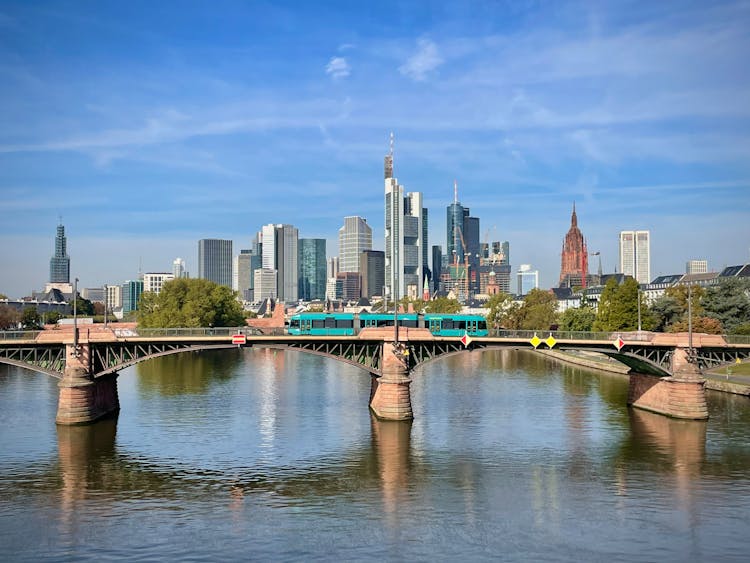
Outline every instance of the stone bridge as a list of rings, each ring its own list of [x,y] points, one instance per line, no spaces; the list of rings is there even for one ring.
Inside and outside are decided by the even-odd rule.
[[[91,422],[119,410],[116,380],[119,371],[138,362],[161,356],[189,351],[259,346],[296,350],[325,356],[363,368],[372,374],[370,408],[380,419],[401,420],[413,418],[410,396],[411,372],[417,367],[444,356],[493,348],[583,350],[600,352],[631,367],[628,404],[677,418],[704,419],[708,416],[701,370],[750,358],[750,342],[730,343],[720,336],[692,335],[692,348],[687,334],[627,333],[598,333],[498,331],[487,337],[478,338],[436,337],[426,329],[399,328],[397,342],[393,328],[363,329],[357,336],[295,336],[279,331],[266,334],[252,328],[182,329],[145,329],[112,327],[79,328],[77,336],[72,329],[0,333],[0,361],[48,374],[59,379],[60,394],[57,418],[58,424],[79,424]],[[241,344],[233,344],[238,335]]]

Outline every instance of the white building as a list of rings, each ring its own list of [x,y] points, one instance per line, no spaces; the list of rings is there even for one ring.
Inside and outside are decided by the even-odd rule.
[[[360,258],[363,251],[372,250],[372,229],[362,217],[355,216],[344,217],[344,224],[339,230],[339,268],[341,272],[359,272]]]
[[[708,269],[707,260],[690,260],[686,262],[686,274],[696,274],[707,273]]]
[[[640,283],[647,284],[651,282],[650,269],[650,232],[646,230],[642,231],[620,231],[619,241],[620,272],[626,275],[630,275]]]
[[[393,176],[393,138],[391,135],[391,151],[385,158],[384,172],[385,180],[385,281],[386,297],[391,300],[408,296],[414,298],[421,296],[423,284],[423,244],[425,211],[422,204],[422,194],[418,192],[404,193],[404,189]]]
[[[538,270],[531,270],[532,266],[528,264],[521,264],[517,272],[518,295],[523,296],[527,294],[533,289],[539,289],[539,274]]]
[[[151,292],[159,294],[165,282],[175,279],[174,273],[145,273],[143,276],[143,292]]]
[[[298,229],[288,224],[269,224],[263,226],[261,230],[262,241],[262,268],[268,270],[277,270],[277,281],[276,296],[282,301],[296,301],[298,297],[298,240],[299,236]],[[259,300],[257,294],[255,299]]]
[[[122,285],[105,285],[106,295],[106,305],[109,310],[117,309],[122,307]]]
[[[277,298],[277,276],[278,272],[274,269],[259,268],[254,271],[254,299],[256,302],[261,301],[267,298]]]
[[[187,277],[187,274],[185,266],[185,262],[182,258],[178,257],[173,261],[173,269],[172,274],[173,272],[174,279],[178,279]]]

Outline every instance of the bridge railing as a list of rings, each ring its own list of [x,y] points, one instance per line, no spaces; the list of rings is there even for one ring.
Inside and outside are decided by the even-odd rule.
[[[724,338],[728,344],[750,345],[750,336],[746,335],[726,335]]]
[[[124,337],[162,338],[175,337],[183,338],[196,337],[229,337],[236,334],[243,334],[247,336],[253,336],[262,334],[260,330],[252,327],[218,327],[196,328],[137,328],[117,329],[119,328],[112,329],[116,337]]]
[[[516,330],[496,329],[489,331],[489,336],[499,338],[527,339],[531,340],[535,335],[539,338],[543,340],[547,338],[551,335],[555,340],[590,340],[606,342],[614,342],[618,337],[630,341],[634,340],[641,341],[649,341],[652,334],[644,331],[638,332],[594,332],[572,331],[548,330]]]
[[[36,339],[41,332],[37,330],[38,331],[0,331],[0,340],[32,340]]]

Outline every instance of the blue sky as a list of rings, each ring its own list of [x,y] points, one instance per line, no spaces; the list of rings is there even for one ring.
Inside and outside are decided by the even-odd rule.
[[[84,288],[135,278],[140,262],[144,271],[170,271],[172,259],[181,256],[195,275],[199,238],[232,238],[238,252],[264,223],[293,223],[304,237],[328,238],[330,255],[337,254],[337,233],[345,215],[364,215],[374,229],[374,247],[383,248],[383,160],[390,130],[395,133],[395,171],[407,191],[423,191],[431,219],[430,244],[445,244],[445,210],[458,180],[460,200],[481,218],[482,238],[510,241],[512,266],[530,262],[540,270],[543,287],[557,283],[561,246],[574,200],[590,251],[601,251],[605,272],[617,267],[617,233],[623,229],[651,229],[653,275],[680,272],[688,259],[705,258],[713,269],[750,260],[750,7],[748,2],[299,2],[0,2],[0,292],[16,297],[44,287],[59,215],[66,227],[73,272]]]

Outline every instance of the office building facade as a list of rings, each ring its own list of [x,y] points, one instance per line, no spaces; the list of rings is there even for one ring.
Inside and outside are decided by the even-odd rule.
[[[640,231],[621,231],[619,237],[619,246],[620,272],[626,275],[632,276],[637,281],[642,284],[650,284],[650,232],[646,230]]]
[[[385,278],[385,254],[383,251],[367,250],[360,255],[360,266],[359,271],[361,278],[361,296],[369,299],[376,295],[382,296],[384,288]]]
[[[299,280],[298,295],[299,299],[309,301],[323,299],[325,298],[326,281],[326,239],[303,239],[298,240],[299,257],[298,255],[299,271]]]
[[[261,231],[262,239],[262,269],[277,271],[277,287],[276,294],[278,299],[284,301],[296,301],[298,297],[299,278],[298,263],[298,229],[292,225],[286,224],[269,224],[263,226]]]
[[[67,239],[65,235],[65,227],[60,223],[57,227],[55,242],[55,251],[53,256],[50,260],[50,274],[49,281],[53,284],[70,284],[70,258],[67,253]]]
[[[143,280],[130,280],[121,285],[122,311],[125,314],[138,310],[138,306],[139,300],[143,292]]]
[[[163,286],[166,282],[174,279],[174,273],[145,273],[143,276],[143,292],[152,292],[158,294],[162,291]]]
[[[198,246],[198,277],[201,279],[206,279],[230,288],[232,287],[232,241],[220,239],[200,239]]]
[[[344,224],[339,230],[339,269],[343,272],[359,272],[360,256],[362,252],[372,249],[372,229],[362,217],[356,216],[344,217]]]
[[[521,264],[517,273],[517,287],[518,295],[523,296],[527,295],[532,289],[539,289],[539,274],[538,270],[532,270],[532,266],[528,264]]]

